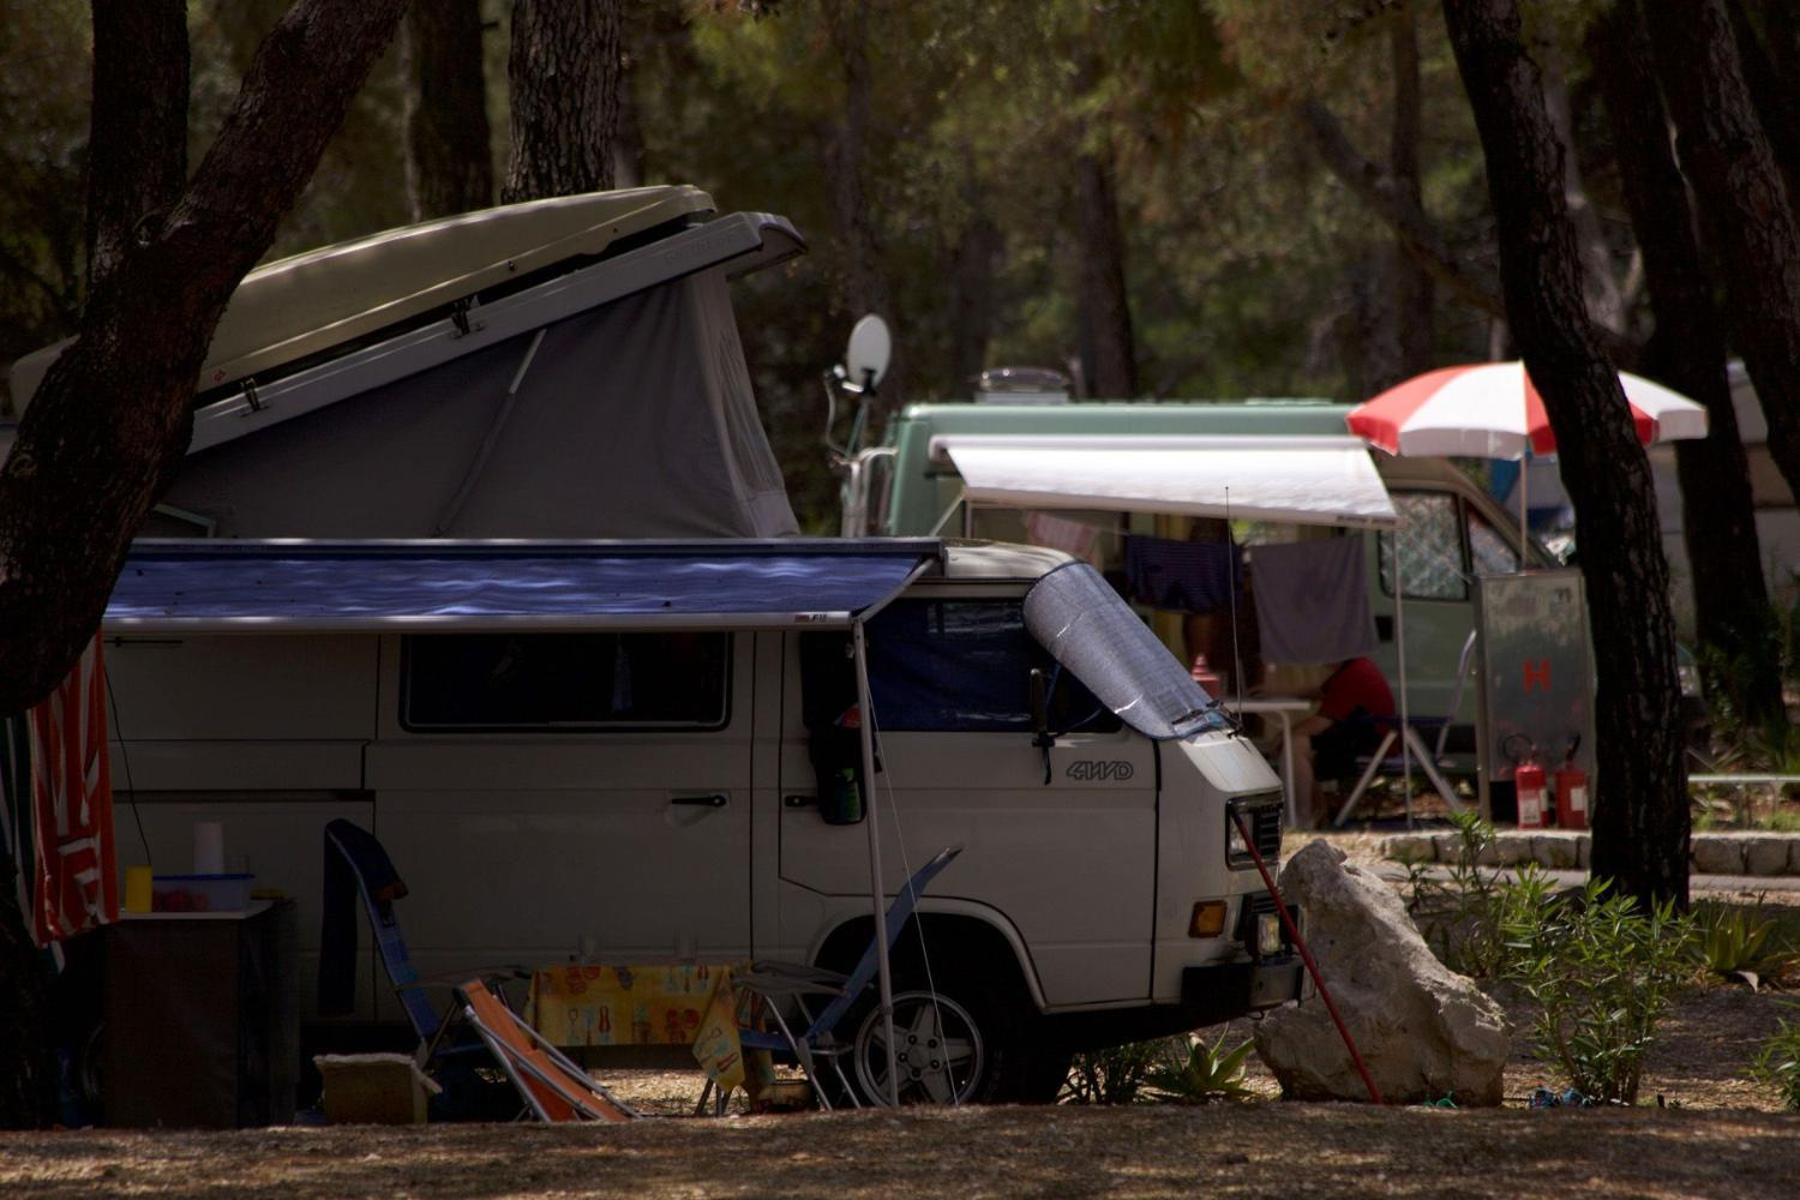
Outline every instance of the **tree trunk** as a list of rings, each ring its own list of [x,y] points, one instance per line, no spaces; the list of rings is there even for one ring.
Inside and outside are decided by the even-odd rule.
[[[1409,3],[1395,17],[1390,28],[1390,59],[1394,80],[1394,91],[1389,160],[1389,173],[1396,191],[1412,207],[1423,212],[1420,156],[1422,113],[1420,63],[1415,8]],[[1398,357],[1398,375],[1383,387],[1428,370],[1434,363],[1435,288],[1431,273],[1408,251],[1403,238],[1396,236],[1387,256],[1386,272],[1390,281],[1392,318]]]
[[[1624,0],[1587,35],[1588,52],[1604,98],[1624,196],[1640,251],[1656,326],[1640,363],[1643,370],[1707,408],[1709,436],[1675,443],[1685,538],[1691,572],[1699,641],[1724,657],[1724,671],[1707,661],[1709,689],[1756,724],[1783,716],[1778,658],[1774,652],[1748,466],[1728,385],[1726,339],[1710,290],[1688,191],[1673,156],[1667,115],[1656,85],[1649,42],[1635,0]]]
[[[405,0],[299,0],[265,40],[244,80],[237,102],[195,176],[150,238],[100,277],[73,343],[50,368],[20,423],[16,443],[0,471],[0,713],[18,713],[43,697],[63,678],[97,628],[131,538],[186,452],[192,429],[191,401],[208,344],[231,291],[273,242],[278,221],[303,188],[356,91],[400,20]],[[43,1114],[13,1110],[16,1099],[42,1093],[35,1064],[43,1062],[43,1022],[32,1018],[34,963],[21,958],[29,939],[9,892],[0,905],[0,952],[5,952],[0,1018],[7,1021],[0,1046],[0,1121],[35,1123]]]
[[[954,250],[951,264],[952,342],[952,394],[972,394],[979,374],[984,368],[996,313],[995,280],[1005,243],[1001,232],[991,219],[973,208]]]
[[[146,0],[142,3],[93,3],[94,53],[87,189],[88,288],[90,296],[107,287],[115,272],[146,242],[156,239],[185,182],[189,64],[185,4],[177,0]],[[33,1127],[53,1119],[58,1068],[47,1033],[50,1020],[47,964],[29,933],[28,915],[18,910],[14,862],[0,868],[0,1025],[10,1036],[0,1040],[0,1128]],[[0,703],[0,721],[25,706]]]
[[[152,238],[186,181],[188,99],[190,66],[185,0],[140,0],[128,3],[95,0],[91,7],[94,33],[91,130],[88,151],[88,289],[89,295],[133,247]]]
[[[618,112],[613,152],[613,185],[620,188],[634,188],[644,185],[646,146],[636,91],[641,60],[623,54],[617,80]]]
[[[1436,279],[1476,310],[1497,318],[1504,316],[1504,301],[1489,282],[1475,276],[1456,257],[1435,230],[1422,206],[1397,186],[1394,178],[1357,150],[1332,112],[1319,100],[1311,97],[1300,104],[1300,125],[1325,165],[1340,182],[1394,232],[1410,255]]]
[[[1525,49],[1516,0],[1444,0],[1445,19],[1484,150],[1509,324],[1547,409],[1576,514],[1597,670],[1596,722],[1598,771],[1593,840],[1592,873],[1641,898],[1687,901],[1689,816],[1678,709],[1679,694],[1668,584],[1648,460],[1637,440],[1615,369],[1607,359],[1584,304],[1581,266],[1564,187],[1563,154],[1544,100],[1541,76]]]
[[[1800,110],[1800,93],[1794,80],[1783,77],[1778,71],[1768,49],[1759,37],[1741,0],[1728,0],[1727,9],[1747,88],[1781,175],[1791,204],[1800,204],[1800,128],[1795,125],[1794,114]]]
[[[1800,496],[1800,234],[1786,190],[1744,82],[1729,21],[1719,0],[1684,0],[1680,3],[1653,3],[1643,9],[1662,87],[1678,131],[1677,145],[1684,173],[1694,188],[1711,244],[1723,268],[1730,323],[1767,420],[1769,450],[1791,489]]]
[[[1534,49],[1542,69],[1545,103],[1554,131],[1565,151],[1563,155],[1563,188],[1582,263],[1584,290],[1589,315],[1598,326],[1622,334],[1627,333],[1626,308],[1613,268],[1611,252],[1597,214],[1587,195],[1578,160],[1570,89],[1561,64],[1561,52],[1552,37],[1545,36]]]
[[[618,116],[622,0],[514,0],[509,61],[512,151],[503,197],[507,203],[610,189],[613,185],[613,152]]]
[[[843,306],[856,317],[872,312],[898,324],[867,192],[867,155],[871,124],[873,79],[868,56],[868,0],[850,0],[826,7],[828,31],[842,65],[845,88],[843,118],[825,132],[827,165],[831,180],[831,198],[836,228],[844,247]],[[875,410],[870,415],[874,430],[903,394],[903,356],[897,355],[883,381]]]
[[[404,27],[405,68],[409,83],[406,122],[407,143],[406,180],[413,222],[487,208],[493,203],[493,174],[484,72],[483,33],[479,0],[422,0],[411,5]]]
[[[1083,372],[1093,396],[1105,398],[1132,398],[1138,395],[1137,369],[1130,309],[1125,279],[1124,246],[1117,205],[1110,143],[1104,137],[1099,147],[1079,153],[1075,163],[1080,264],[1078,305]]]

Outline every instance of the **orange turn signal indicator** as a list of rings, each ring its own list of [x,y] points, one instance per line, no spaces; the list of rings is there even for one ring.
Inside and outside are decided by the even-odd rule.
[[[1217,937],[1223,932],[1227,914],[1227,904],[1224,900],[1197,901],[1193,908],[1188,932],[1190,937],[1199,938]]]

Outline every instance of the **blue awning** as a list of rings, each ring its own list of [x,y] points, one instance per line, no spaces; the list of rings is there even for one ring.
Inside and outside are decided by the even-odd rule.
[[[775,541],[597,542],[576,543],[472,542],[142,541],[134,546],[108,604],[103,625],[108,632],[352,631],[426,627],[463,630],[529,627],[540,629],[841,627],[896,594],[922,566],[941,557],[941,544],[929,539],[784,539]]]

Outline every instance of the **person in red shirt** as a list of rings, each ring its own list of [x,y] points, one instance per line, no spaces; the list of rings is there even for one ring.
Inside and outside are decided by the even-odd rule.
[[[1359,757],[1375,753],[1396,712],[1388,682],[1374,662],[1367,658],[1355,658],[1342,662],[1320,687],[1317,712],[1296,724],[1293,730],[1296,796],[1309,806],[1307,825],[1317,828],[1330,819],[1329,803],[1316,787],[1319,779],[1341,780],[1351,774]]]

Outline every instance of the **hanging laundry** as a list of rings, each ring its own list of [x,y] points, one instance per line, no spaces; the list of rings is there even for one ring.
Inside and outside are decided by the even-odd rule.
[[[1126,539],[1125,553],[1127,581],[1134,600],[1158,609],[1205,613],[1231,608],[1233,583],[1241,589],[1242,572],[1241,551],[1234,543],[1182,541],[1150,537],[1133,536]]]
[[[119,917],[105,709],[105,676],[100,641],[95,636],[63,684],[23,716],[6,720],[0,731],[0,839],[17,872],[20,904],[38,944],[43,947]]]
[[[1365,548],[1362,535],[1284,544],[1256,546],[1250,554],[1254,597],[1264,660],[1287,665],[1332,664],[1374,652],[1376,636],[1367,596]]]
[[[1098,552],[1101,530],[1091,525],[1038,512],[1032,512],[1026,516],[1025,525],[1028,540],[1033,544],[1062,551],[1077,559],[1098,567],[1100,556]]]

